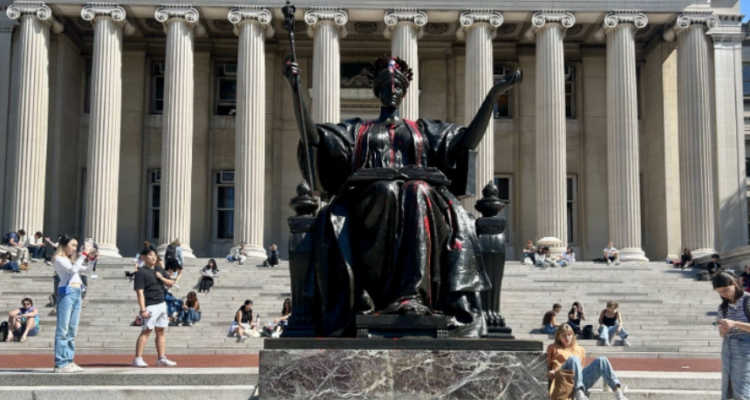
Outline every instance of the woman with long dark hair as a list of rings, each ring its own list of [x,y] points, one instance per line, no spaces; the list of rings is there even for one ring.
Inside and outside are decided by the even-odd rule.
[[[201,271],[201,280],[199,284],[199,293],[208,293],[214,284],[214,277],[217,277],[219,271],[216,264],[215,260],[213,258],[208,261],[208,263]]]
[[[568,314],[568,323],[577,335],[582,333],[580,325],[581,325],[581,321],[586,321],[583,306],[577,301],[573,303],[573,304],[571,309]]]
[[[57,324],[55,338],[55,365],[54,372],[67,373],[81,372],[84,370],[73,362],[75,354],[75,339],[79,322],[82,302],[83,283],[79,272],[88,269],[84,262],[87,258],[89,247],[85,245],[81,254],[77,255],[78,240],[67,235],[63,235],[57,249],[52,258],[55,270],[60,280],[58,288],[57,315]]]
[[[200,305],[196,293],[192,290],[183,301],[180,313],[178,317],[178,326],[184,325],[188,326],[192,326],[194,322],[200,321],[201,314],[200,313]]]
[[[722,302],[719,307],[717,322],[719,326],[719,333],[723,340],[722,345],[722,394],[721,399],[750,399],[750,322],[746,311],[750,305],[750,294],[745,293],[733,276],[722,271],[715,276],[712,281],[714,290],[721,296]]]

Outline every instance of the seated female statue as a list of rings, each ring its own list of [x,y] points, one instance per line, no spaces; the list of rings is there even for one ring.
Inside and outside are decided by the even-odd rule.
[[[300,72],[298,64],[287,61],[283,71],[301,108],[295,109],[298,126],[304,125],[308,144],[317,149],[313,169],[322,187],[330,196],[330,202],[317,214],[312,264],[306,292],[314,299],[320,314],[315,318],[323,336],[351,336],[356,314],[378,314],[444,315],[452,318],[451,336],[478,337],[486,331],[478,293],[491,287],[485,272],[473,220],[462,207],[460,201],[448,189],[451,176],[457,176],[459,160],[479,144],[491,120],[496,98],[523,80],[520,69],[494,85],[468,127],[428,119],[404,120],[399,115],[399,107],[412,82],[412,71],[403,59],[385,56],[376,60],[369,69],[373,92],[382,104],[380,116],[374,120],[351,119],[338,124],[315,124],[311,117],[295,86],[296,77]]]

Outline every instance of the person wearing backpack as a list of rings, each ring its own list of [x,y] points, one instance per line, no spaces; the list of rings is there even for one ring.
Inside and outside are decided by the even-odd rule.
[[[21,229],[16,232],[10,232],[3,236],[3,243],[7,246],[11,247],[16,251],[15,262],[20,260],[20,264],[27,263],[29,258],[29,251],[21,242],[21,237],[26,235],[25,229]]]
[[[746,293],[733,276],[725,272],[720,272],[713,277],[712,284],[715,291],[720,295],[722,302],[719,306],[717,322],[719,329],[719,335],[723,339],[721,355],[722,365],[722,394],[721,399],[750,399],[750,293]]]
[[[172,286],[179,289],[178,283],[181,277],[184,264],[183,256],[180,239],[175,239],[166,249],[164,260],[165,262],[165,268],[171,279],[175,281]]]

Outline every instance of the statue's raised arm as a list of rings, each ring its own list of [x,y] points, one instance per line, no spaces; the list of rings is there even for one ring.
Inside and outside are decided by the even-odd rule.
[[[463,136],[454,149],[454,155],[458,155],[467,150],[474,150],[478,146],[482,139],[492,118],[495,103],[499,96],[511,89],[514,86],[522,82],[523,76],[522,70],[519,69],[498,82],[491,88],[477,113],[465,131]]]

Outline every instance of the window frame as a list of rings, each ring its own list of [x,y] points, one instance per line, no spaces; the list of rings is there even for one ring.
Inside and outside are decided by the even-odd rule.
[[[577,67],[572,63],[565,64],[564,79],[564,96],[566,100],[570,97],[570,113],[568,112],[567,101],[565,107],[565,114],[566,120],[573,120],[577,119]],[[570,83],[570,93],[568,93],[568,83]]]
[[[235,81],[235,89],[238,84],[237,75],[237,71],[238,65],[236,61],[234,62],[218,62],[215,64],[214,89],[214,100],[213,111],[214,115],[227,116],[235,116],[237,109],[237,91],[235,90],[235,101],[222,101],[220,97],[221,85],[221,81]],[[224,65],[235,65],[235,70],[234,74],[226,74],[224,71]],[[219,113],[220,108],[224,107],[230,107],[234,110],[231,110],[227,113]]]
[[[512,88],[498,97],[493,106],[493,120],[509,120],[514,118],[514,94],[515,88]],[[493,66],[493,85],[497,83],[506,76],[509,69],[512,70],[512,67],[504,63],[495,63]],[[504,97],[507,97],[508,111],[508,115],[499,115],[498,108],[499,108],[498,104],[499,100]],[[495,74],[499,68],[503,68],[502,74]]]
[[[150,76],[150,86],[149,100],[150,114],[155,114],[160,115],[164,113],[165,101],[163,96],[166,89],[165,72],[166,74],[166,65],[164,61],[154,61],[151,63]],[[163,82],[162,98],[158,99],[157,97],[157,81],[160,77]],[[155,68],[159,65],[164,65],[163,70],[161,67],[159,74],[154,74]],[[159,100],[162,104],[160,110],[158,110],[156,105]],[[161,73],[162,69],[164,73]]]
[[[213,189],[213,214],[212,233],[212,240],[215,242],[234,242],[234,230],[232,228],[231,237],[227,238],[219,238],[219,218],[220,212],[231,211],[232,213],[232,227],[234,228],[236,213],[236,175],[234,170],[223,170],[214,172]],[[234,206],[230,208],[225,207],[221,208],[219,206],[219,192],[221,187],[230,187],[234,189],[233,199],[232,202]],[[231,182],[222,182],[222,174],[226,173],[230,172],[235,175]]]
[[[566,221],[568,246],[573,246],[576,244],[575,240],[578,236],[578,220],[579,214],[577,209],[578,201],[578,186],[577,175],[567,175],[566,180]],[[568,182],[572,182],[572,187],[569,193],[568,188]],[[569,194],[572,194],[571,199],[569,199]],[[568,212],[570,204],[570,216]]]
[[[159,230],[161,226],[160,214],[161,206],[161,168],[153,169],[148,171],[147,212],[147,236],[152,243],[158,243],[159,237]],[[159,205],[154,208],[154,197],[155,187],[159,187]],[[154,211],[157,211],[159,215],[156,227],[156,231],[154,231]]]
[[[742,87],[743,99],[746,101],[750,101],[750,91],[749,89],[746,93],[745,89],[745,85],[746,81],[749,85],[750,83],[750,63],[746,62],[742,62]],[[746,80],[745,73],[745,68],[748,68],[748,75]]]

